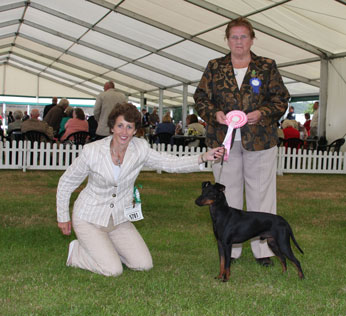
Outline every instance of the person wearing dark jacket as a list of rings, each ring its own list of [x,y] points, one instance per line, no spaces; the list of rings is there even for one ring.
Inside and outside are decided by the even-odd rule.
[[[233,141],[227,162],[213,164],[213,172],[216,181],[226,186],[225,195],[230,206],[239,209],[244,207],[243,198],[245,189],[247,210],[272,213],[276,214],[276,158],[278,138],[277,131],[277,123],[286,111],[290,97],[274,60],[256,55],[250,50],[255,37],[255,33],[250,22],[244,18],[238,18],[231,21],[227,26],[225,34],[231,52],[223,57],[209,61],[201,80],[194,95],[195,103],[195,108],[201,118],[207,123],[206,140],[207,146],[213,148],[220,146],[223,142],[228,128],[225,114],[233,110],[243,111],[247,117],[247,124],[233,131]],[[274,255],[268,246],[266,241],[262,241],[257,238],[251,241],[252,251],[258,263],[264,266],[272,265],[270,257]],[[241,254],[241,244],[232,246],[232,258],[236,260]]]

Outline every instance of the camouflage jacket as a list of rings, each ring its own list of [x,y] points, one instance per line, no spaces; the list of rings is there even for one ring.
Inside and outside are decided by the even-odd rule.
[[[240,110],[248,113],[257,110],[261,111],[262,117],[260,122],[255,125],[251,125],[247,124],[241,127],[241,137],[243,147],[247,150],[252,151],[268,149],[276,145],[278,140],[277,131],[277,122],[285,112],[287,108],[290,96],[284,84],[281,76],[274,60],[258,56],[251,52],[251,60],[239,92],[231,61],[231,54],[209,61],[199,84],[194,94],[195,104],[195,108],[198,114],[207,124],[207,129],[206,133],[208,146],[213,148],[222,144],[227,130],[227,126],[217,123],[215,113],[222,110],[225,114],[232,110]],[[250,83],[251,78],[258,78],[261,82],[258,93],[256,93]]]

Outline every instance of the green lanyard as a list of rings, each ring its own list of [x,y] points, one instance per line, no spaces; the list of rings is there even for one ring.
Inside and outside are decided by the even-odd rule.
[[[137,188],[137,186],[134,186],[133,195],[134,201],[136,204],[140,204],[141,203],[140,196],[139,192],[138,187],[141,188],[142,188],[142,185],[139,184]]]

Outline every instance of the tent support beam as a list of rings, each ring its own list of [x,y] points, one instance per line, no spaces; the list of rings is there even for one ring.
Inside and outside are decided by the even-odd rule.
[[[318,132],[318,136],[326,136],[326,114],[327,110],[328,88],[328,60],[326,59],[321,59],[320,76],[320,92],[319,113]]]

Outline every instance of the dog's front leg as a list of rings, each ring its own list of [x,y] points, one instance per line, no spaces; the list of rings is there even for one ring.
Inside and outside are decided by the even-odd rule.
[[[220,240],[217,240],[218,251],[219,255],[220,265],[220,270],[219,275],[214,278],[222,280],[225,272],[224,268],[225,266],[225,256],[222,244]]]
[[[224,275],[223,282],[228,282],[228,281],[230,277],[230,272],[231,258],[232,248],[232,244],[228,245],[224,245],[224,254],[225,258],[224,271]]]

